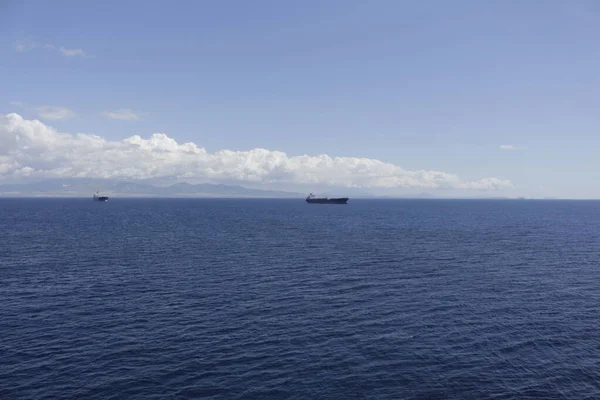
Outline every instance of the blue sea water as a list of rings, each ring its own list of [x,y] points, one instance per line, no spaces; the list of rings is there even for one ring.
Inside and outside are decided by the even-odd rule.
[[[600,201],[408,200],[351,200],[348,205],[309,205],[300,200],[112,199],[106,204],[84,199],[0,199],[0,399],[446,399],[519,398],[569,399],[600,398]]]

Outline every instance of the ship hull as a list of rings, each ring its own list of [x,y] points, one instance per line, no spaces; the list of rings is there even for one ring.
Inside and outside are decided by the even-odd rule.
[[[305,200],[307,203],[322,204],[347,204],[347,203],[349,199],[347,198],[309,198]]]

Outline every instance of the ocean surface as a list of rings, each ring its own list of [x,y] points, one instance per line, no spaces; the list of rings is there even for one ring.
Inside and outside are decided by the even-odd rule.
[[[416,399],[600,399],[600,201],[432,200],[350,200],[348,205],[310,205],[300,200],[114,199],[102,204],[86,199],[0,199],[0,399]]]

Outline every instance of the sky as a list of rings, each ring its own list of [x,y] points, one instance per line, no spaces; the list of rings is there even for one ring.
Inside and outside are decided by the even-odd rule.
[[[600,198],[600,114],[597,109],[600,84],[600,3],[591,0],[495,1],[309,0],[302,2],[262,1],[105,1],[101,2],[0,0],[0,183],[57,177],[89,177],[231,183],[243,186],[302,190],[335,188],[343,196],[344,188],[388,195],[425,192],[447,196],[482,197],[501,196]]]

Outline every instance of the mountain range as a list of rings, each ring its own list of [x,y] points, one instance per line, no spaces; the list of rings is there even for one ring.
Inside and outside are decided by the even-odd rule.
[[[201,183],[203,184],[191,184],[183,182],[164,186],[143,182],[120,181],[97,179],[53,179],[43,181],[15,184],[6,184],[0,185],[0,196],[21,197],[90,197],[97,191],[110,196],[131,197],[263,197],[293,198],[305,196],[304,194],[284,191],[255,189],[232,185]]]
[[[130,181],[78,178],[66,178],[64,179],[52,179],[22,183],[0,184],[0,197],[90,197],[97,191],[112,197],[207,197],[236,198],[234,197],[255,198],[303,198],[308,194],[282,190],[269,190],[243,187],[238,185],[213,184],[209,183],[192,184],[184,182],[172,184],[163,184],[147,181]],[[337,197],[348,196],[354,199],[360,198],[417,199],[432,199],[449,198],[425,192],[418,193],[390,195],[376,195],[359,189],[341,188],[336,188],[331,190],[315,191],[316,195],[320,197]]]

